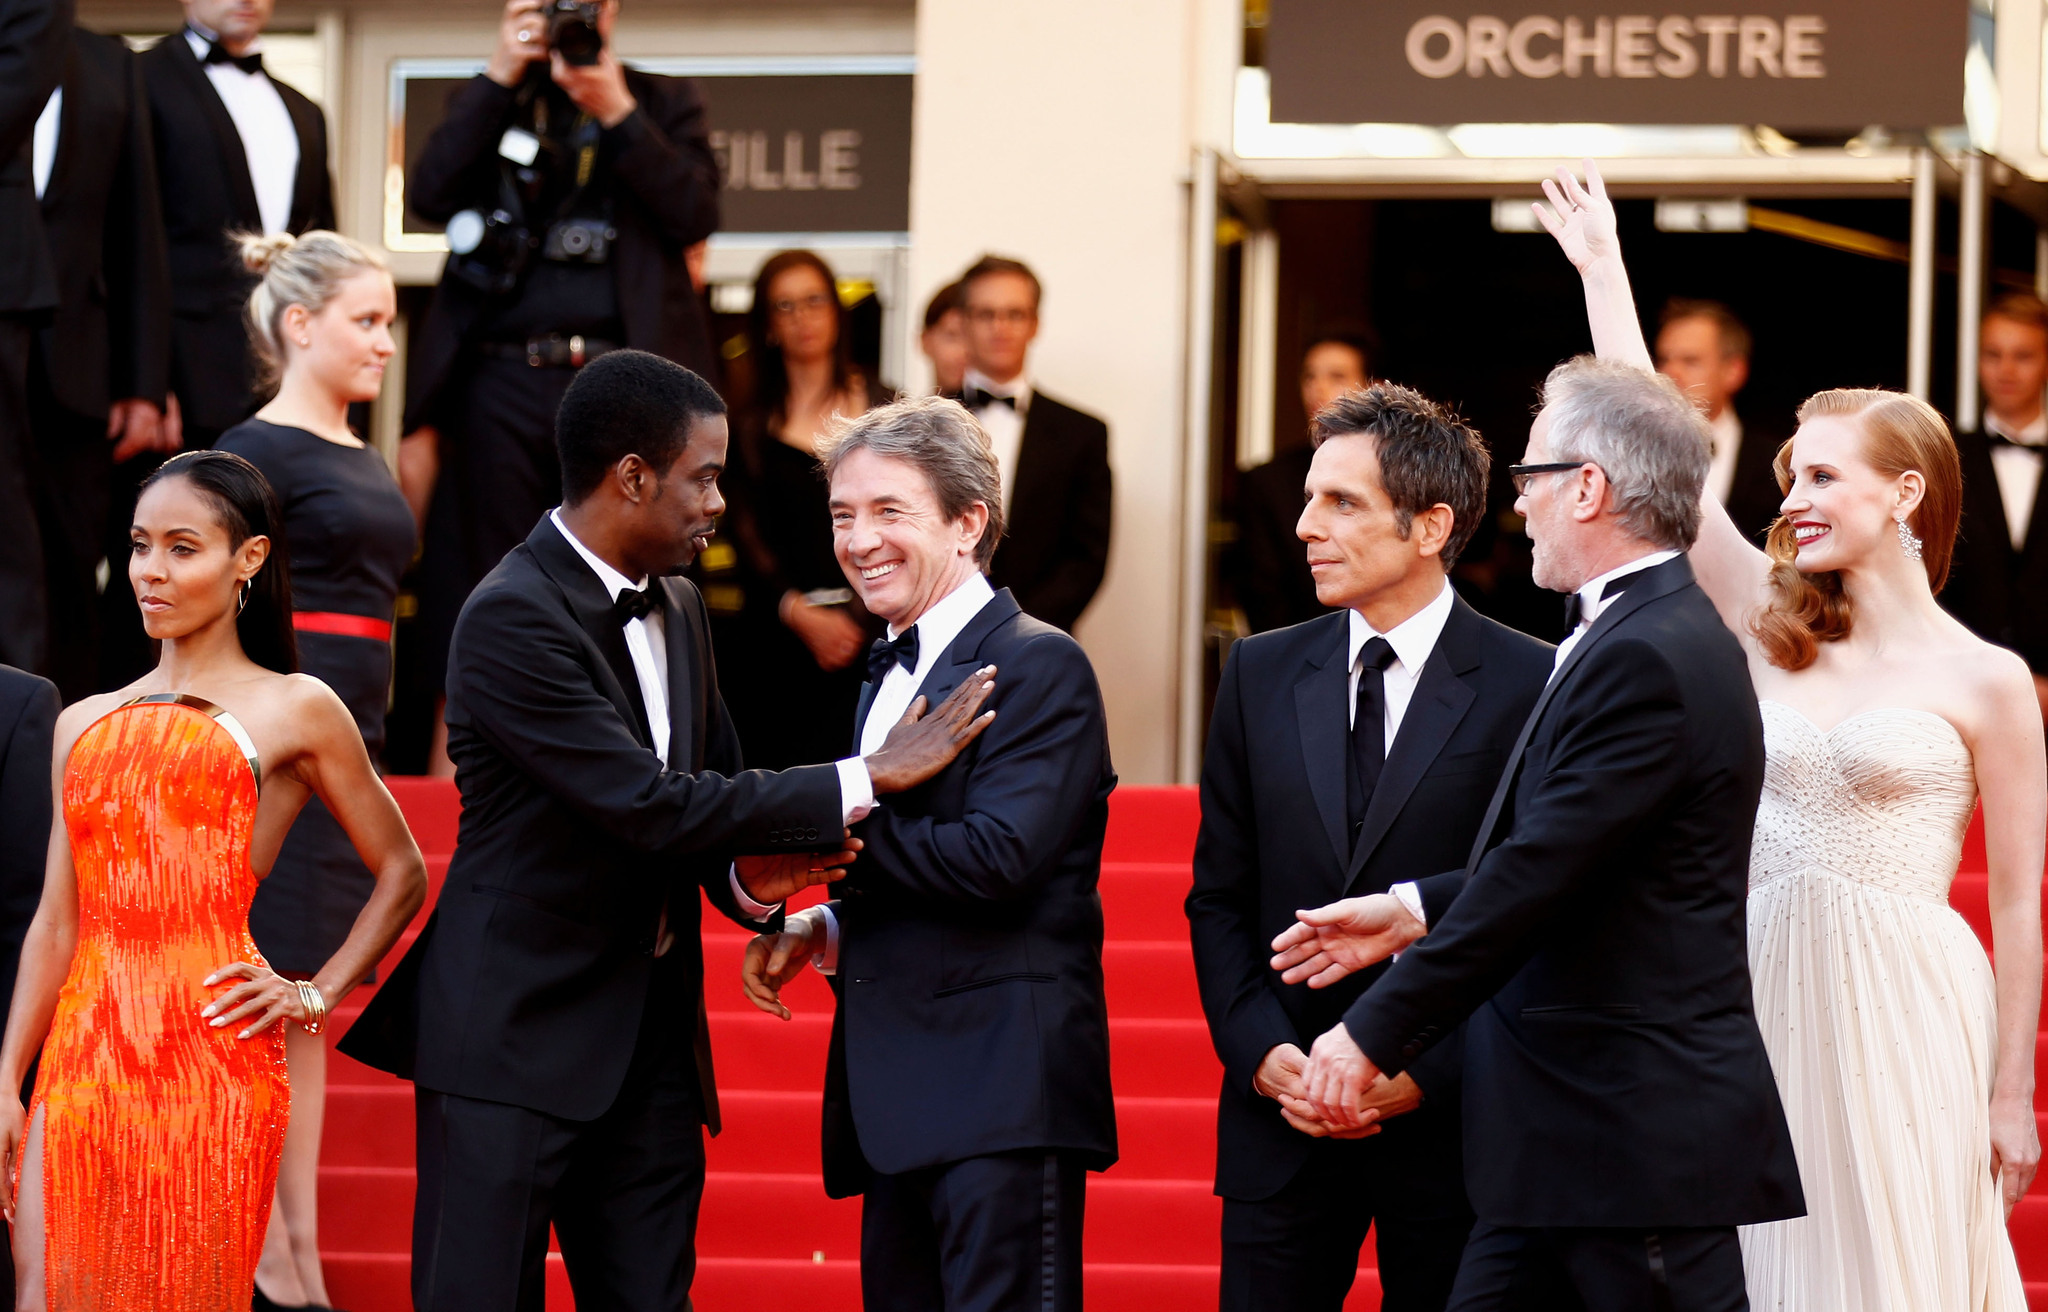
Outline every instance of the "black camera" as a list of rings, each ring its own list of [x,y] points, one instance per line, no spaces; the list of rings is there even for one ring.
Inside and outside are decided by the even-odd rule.
[[[529,261],[534,244],[529,230],[504,208],[488,211],[464,210],[451,217],[444,229],[450,251],[450,270],[455,276],[484,292],[499,296],[516,289]]]
[[[608,260],[610,246],[617,236],[615,228],[601,219],[573,217],[558,221],[547,230],[541,253],[544,259],[565,263],[602,264]]]
[[[586,66],[595,64],[601,56],[604,43],[598,28],[598,19],[603,7],[602,0],[545,0],[544,9],[548,44],[552,50],[561,54],[567,65]]]

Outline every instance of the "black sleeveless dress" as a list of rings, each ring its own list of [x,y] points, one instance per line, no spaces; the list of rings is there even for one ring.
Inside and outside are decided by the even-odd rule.
[[[414,553],[415,527],[411,512],[381,455],[371,448],[346,447],[299,428],[251,419],[229,430],[215,445],[250,460],[271,483],[283,510],[295,615],[340,615],[390,625],[402,575]],[[308,801],[286,839],[270,873],[260,885],[250,912],[251,935],[274,970],[291,976],[311,976],[340,948],[375,883],[332,813],[316,798]],[[353,714],[374,763],[382,750],[391,672],[390,640],[300,628],[297,636],[302,671],[328,683]]]

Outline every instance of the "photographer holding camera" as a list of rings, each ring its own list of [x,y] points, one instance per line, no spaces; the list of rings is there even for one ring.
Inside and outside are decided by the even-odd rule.
[[[445,119],[424,144],[407,184],[407,201],[419,217],[446,225],[451,252],[432,306],[424,318],[409,385],[401,473],[416,504],[427,498],[418,649],[437,691],[454,622],[468,592],[562,498],[552,424],[559,400],[582,364],[620,346],[650,351],[711,377],[715,368],[702,306],[691,281],[684,252],[716,228],[719,173],[705,133],[703,104],[693,82],[624,68],[611,47],[619,0],[508,0],[487,70],[451,97]]]

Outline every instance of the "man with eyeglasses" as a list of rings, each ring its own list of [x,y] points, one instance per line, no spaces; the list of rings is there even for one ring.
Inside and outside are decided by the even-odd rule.
[[[990,572],[996,588],[1010,588],[1025,612],[1070,632],[1102,583],[1108,557],[1114,507],[1106,423],[1037,389],[1028,374],[1027,354],[1038,332],[1041,284],[1021,261],[985,254],[960,279],[969,357],[960,398],[988,434],[1001,472],[1008,530]]]

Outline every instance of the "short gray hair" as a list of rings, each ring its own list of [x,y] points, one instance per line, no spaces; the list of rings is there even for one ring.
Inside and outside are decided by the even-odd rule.
[[[1601,467],[1611,488],[1617,516],[1633,536],[1666,549],[1689,550],[1697,536],[1701,518],[1701,497],[1710,462],[1711,431],[1705,418],[1668,377],[1629,365],[1580,356],[1555,368],[1543,384],[1543,404],[1550,417],[1548,444],[1551,461],[1584,461]]]
[[[985,432],[966,409],[956,401],[938,397],[905,398],[840,422],[827,436],[822,463],[828,481],[847,457],[860,449],[910,463],[925,475],[947,520],[958,520],[977,500],[987,507],[989,519],[976,548],[976,560],[986,572],[1004,530],[1000,470]]]

